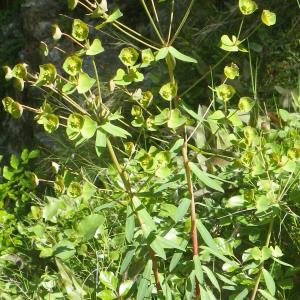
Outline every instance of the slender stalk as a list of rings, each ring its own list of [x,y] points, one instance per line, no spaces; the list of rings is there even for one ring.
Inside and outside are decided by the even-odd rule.
[[[228,52],[212,67],[196,81],[187,89],[182,93],[179,96],[179,98],[183,97],[185,95],[198,85],[201,81],[205,79],[207,75],[208,75],[224,61],[230,54],[230,52]]]
[[[171,11],[170,18],[169,27],[168,34],[167,43],[169,46],[169,44],[171,37],[172,27],[174,15],[174,2],[176,1],[172,0],[171,5]]]
[[[120,31],[133,39],[146,46],[155,50],[159,50],[159,48],[148,43],[142,40],[137,37],[136,37],[125,30],[115,23],[111,24],[115,27]]]
[[[86,47],[83,45],[71,36],[69,34],[63,33],[61,34],[64,36],[65,36],[70,39],[75,43],[81,47],[84,48]]]
[[[90,12],[94,11],[84,3],[83,3],[79,1],[78,3],[88,10]]]
[[[262,272],[263,266],[263,262],[260,267],[259,273],[257,275],[251,296],[249,300],[255,300],[259,285]],[[265,246],[267,246],[268,248],[270,241],[271,237],[273,228],[274,221],[273,219],[269,225],[269,227],[266,240]]]
[[[139,37],[144,39],[144,40],[149,42],[150,43],[155,45],[160,46],[159,44],[144,36],[140,33],[136,31],[129,27],[117,20],[116,19],[115,24],[116,24],[131,32]]]
[[[107,137],[107,147],[111,158],[120,176],[131,201],[132,202],[134,195],[134,194],[131,189],[131,185],[127,174],[125,170],[120,164],[118,160],[112,145],[109,139]],[[150,255],[153,265],[153,271],[155,279],[156,288],[159,290],[161,289],[158,276],[158,272],[157,261],[155,256],[152,250],[150,248]],[[139,222],[141,226],[144,224],[143,220],[141,219],[137,216]]]
[[[183,17],[183,18],[170,42],[169,45],[172,45],[181,31],[191,11],[194,3],[195,1],[196,0],[191,0],[191,1],[186,11],[184,16]]]
[[[153,19],[145,2],[145,0],[140,0],[150,21],[152,25],[152,26],[156,33],[159,39],[164,46],[165,44],[165,42],[160,33]]]

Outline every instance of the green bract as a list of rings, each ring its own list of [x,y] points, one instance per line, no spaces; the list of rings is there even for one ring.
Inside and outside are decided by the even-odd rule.
[[[54,132],[59,126],[59,118],[55,114],[49,113],[45,113],[38,117],[38,124],[40,124],[44,126],[45,131],[49,132],[50,133]]]
[[[122,49],[119,55],[119,58],[124,65],[127,66],[132,66],[137,62],[139,55],[137,51],[133,48],[131,47],[127,47]]]
[[[104,50],[104,48],[103,48],[100,40],[98,39],[94,39],[94,40],[90,46],[88,48],[86,52],[87,55],[96,55],[103,52]]]
[[[49,52],[49,51],[48,47],[46,43],[42,41],[40,44],[40,50],[44,56],[48,56]]]
[[[169,82],[165,84],[160,88],[159,93],[163,99],[168,100],[166,101],[171,101],[172,99],[176,97],[177,93],[177,85]]]
[[[3,69],[5,76],[5,78],[7,81],[13,78],[13,73],[10,67],[6,66],[4,66]]]
[[[221,84],[220,86],[216,87],[216,91],[217,97],[221,100],[225,102],[229,101],[234,95],[236,92],[233,86],[226,84]]]
[[[79,94],[81,94],[85,93],[91,89],[94,84],[95,84],[96,80],[92,78],[86,73],[81,72],[79,73],[77,89]]]
[[[23,63],[21,64],[19,64],[15,65],[12,71],[14,77],[18,79],[25,79],[25,78],[27,75],[27,65]]]
[[[255,103],[250,97],[241,97],[239,101],[238,106],[239,110],[244,111],[242,112],[247,112],[251,111]]]
[[[230,66],[225,66],[224,71],[225,76],[230,79],[234,79],[239,76],[239,68],[236,64],[232,63],[231,64]]]
[[[52,36],[54,40],[58,40],[62,37],[62,33],[58,25],[56,24],[54,24],[51,26]]]
[[[34,83],[38,86],[47,85],[53,83],[57,75],[57,72],[55,66],[52,64],[44,64],[39,67],[40,69],[39,77],[36,83]]]
[[[276,14],[268,10],[263,10],[261,17],[262,22],[266,25],[269,26],[275,25],[276,23]]]
[[[253,13],[258,8],[256,2],[252,0],[239,0],[239,7],[243,15],[249,15]]]
[[[15,118],[17,119],[21,117],[23,112],[23,107],[19,103],[15,101],[10,97],[7,97],[2,100],[2,101],[4,108],[4,110],[10,114]]]
[[[72,36],[79,41],[85,41],[88,37],[89,33],[89,29],[88,25],[79,19],[74,19],[72,29]]]
[[[80,183],[76,182],[72,182],[69,186],[67,190],[67,193],[69,197],[74,198],[81,196],[82,192],[82,187]]]
[[[72,10],[75,9],[75,8],[78,4],[79,1],[77,0],[68,0],[68,8]]]
[[[147,65],[149,64],[155,60],[155,58],[151,49],[146,49],[142,50],[141,54],[142,60],[142,64]]]
[[[84,123],[84,119],[83,116],[77,113],[73,113],[68,117],[67,124],[67,128],[75,132],[80,132],[82,128]]]
[[[63,65],[63,70],[64,68],[65,72],[72,76],[74,76],[78,74],[81,70],[82,66],[82,59],[77,56],[73,55],[74,56],[68,56]]]
[[[171,109],[170,116],[168,122],[168,127],[174,129],[181,126],[185,124],[187,120],[185,116],[182,115],[179,109],[173,109],[172,111]]]

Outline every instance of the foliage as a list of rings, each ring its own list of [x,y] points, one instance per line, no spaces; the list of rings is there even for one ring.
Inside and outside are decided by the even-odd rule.
[[[240,22],[238,29],[218,32],[218,50],[225,54],[202,76],[211,75],[207,105],[189,105],[187,96],[201,81],[202,77],[186,88],[185,77],[177,67],[187,63],[193,73],[199,64],[189,48],[181,50],[175,43],[193,8],[194,0],[188,3],[182,19],[178,24],[173,23],[176,1],[160,1],[152,6],[141,0],[142,6],[150,22],[156,38],[144,36],[123,24],[122,14],[119,9],[112,10],[104,0],[100,4],[96,1],[67,1],[70,10],[83,5],[91,19],[96,19],[96,24],[87,18],[73,19],[69,34],[55,24],[52,28],[54,42],[66,37],[79,48],[75,52],[67,52],[62,66],[54,66],[51,62],[41,65],[38,73],[34,74],[27,65],[21,64],[5,69],[7,80],[14,82],[19,91],[26,85],[42,91],[46,100],[37,107],[28,107],[9,97],[2,99],[4,109],[15,118],[20,118],[25,110],[32,112],[37,122],[50,134],[64,137],[59,143],[69,150],[68,155],[59,154],[57,158],[51,158],[52,175],[49,180],[42,179],[33,173],[24,173],[16,156],[11,159],[11,169],[3,167],[3,176],[8,180],[6,193],[19,193],[15,186],[16,181],[29,188],[40,182],[51,186],[45,190],[45,195],[30,207],[20,234],[22,244],[24,239],[46,268],[40,268],[41,279],[25,275],[28,265],[20,269],[19,282],[10,295],[4,279],[2,283],[8,298],[17,290],[29,299],[218,299],[296,299],[298,286],[294,287],[300,262],[294,259],[295,253],[299,253],[299,234],[298,229],[300,156],[299,123],[299,90],[292,91],[289,110],[260,99],[258,75],[258,64],[254,62],[252,38],[261,28],[270,29],[276,25],[276,12],[251,0],[239,0],[234,15]],[[118,57],[120,64],[110,82],[102,82],[95,55],[105,60],[105,45],[91,33],[111,27],[133,41],[120,50]],[[106,104],[105,97],[117,97],[120,93],[131,109],[129,114],[121,108],[112,111]],[[156,6],[170,12],[170,22],[163,32]],[[240,59],[247,60],[250,75],[244,90],[239,83],[244,71]],[[220,64],[225,72],[214,79],[213,70]],[[17,250],[5,244],[2,250],[15,255]],[[244,27],[248,19],[256,26],[250,31]],[[43,44],[43,52],[48,53],[54,45]],[[32,186],[27,183],[19,178],[29,178]],[[231,62],[223,63],[228,56]]]

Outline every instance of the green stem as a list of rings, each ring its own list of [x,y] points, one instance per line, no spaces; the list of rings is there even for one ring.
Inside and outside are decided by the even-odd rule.
[[[191,1],[179,26],[171,40],[169,44],[170,45],[172,45],[181,31],[191,11],[194,3],[195,1],[196,0],[191,0]]]
[[[263,268],[263,262],[260,267],[259,273],[258,274],[255,280],[255,282],[253,290],[251,296],[249,300],[255,300],[259,285],[262,272]],[[274,221],[273,219],[269,225],[269,227],[266,240],[265,246],[268,247],[270,242],[271,237],[273,228]]]
[[[96,78],[98,93],[98,95],[99,103],[96,104],[97,106],[100,110],[100,114],[101,116],[102,104],[103,100],[102,102],[101,88],[99,76],[96,64],[94,58],[92,58],[92,62],[94,70],[94,71]]]
[[[145,2],[145,0],[140,0],[150,21],[152,25],[152,26],[156,33],[158,37],[162,44],[163,45],[165,45],[165,42],[162,37],[153,19]]]
[[[128,178],[128,176],[125,170],[121,165],[119,162],[112,145],[108,137],[106,141],[109,153],[115,167],[116,167],[117,171],[121,178],[127,192],[130,198],[132,205],[134,194],[132,191],[130,182]],[[153,271],[157,290],[160,290],[160,284],[159,282],[157,262],[156,258],[152,250],[150,248],[150,255],[153,265]],[[137,218],[141,226],[144,224],[144,221],[137,216]],[[134,206],[133,209],[134,211]]]

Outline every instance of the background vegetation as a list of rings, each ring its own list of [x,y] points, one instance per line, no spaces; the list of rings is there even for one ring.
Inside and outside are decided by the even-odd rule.
[[[300,265],[299,194],[300,155],[299,122],[300,97],[299,52],[299,1],[256,1],[258,9],[245,14],[239,3],[254,5],[252,1],[170,1],[145,1],[156,26],[152,26],[142,1],[111,1],[106,16],[98,3],[96,19],[88,16],[97,1],[83,1],[74,9],[78,1],[10,1],[1,3],[0,28],[0,64],[5,65],[0,82],[2,99],[0,150],[1,167],[0,188],[0,299],[292,299],[299,300]],[[172,46],[180,52],[162,54],[170,44],[163,46],[156,31],[163,31],[163,40],[168,34],[171,8],[174,12],[170,38],[174,35],[186,11],[188,17]],[[233,51],[232,45],[221,43],[221,35],[238,35],[243,47]],[[28,20],[37,6],[41,10],[35,33]],[[276,13],[276,23],[260,20],[263,9]],[[132,33],[154,48],[149,61],[142,56],[149,47],[132,38]],[[67,59],[74,56],[85,59],[82,68]],[[35,51],[42,31],[43,51]],[[102,43],[91,50],[91,43],[99,38]],[[117,8],[121,9],[124,17],[113,15]],[[150,3],[156,4],[158,21]],[[79,74],[88,74],[80,84]],[[120,68],[129,73],[128,77],[120,74]],[[107,17],[112,15],[112,21],[104,26]],[[53,16],[53,20],[45,20],[45,15]]]

